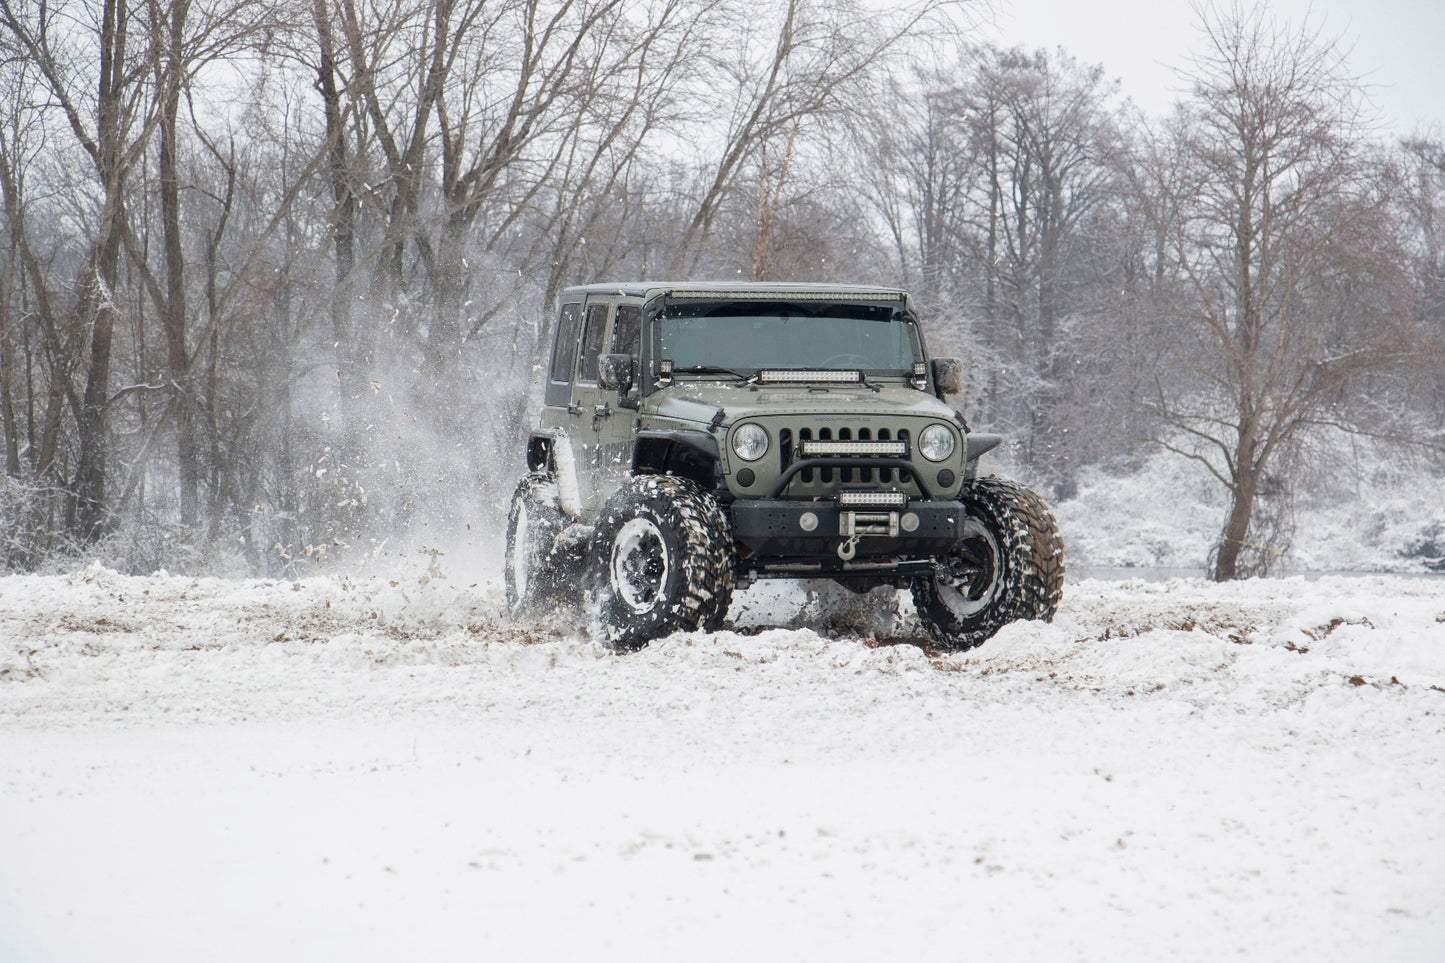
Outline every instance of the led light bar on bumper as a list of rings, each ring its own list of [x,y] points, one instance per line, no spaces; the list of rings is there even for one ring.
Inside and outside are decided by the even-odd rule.
[[[908,443],[902,440],[852,441],[824,440],[805,440],[800,444],[803,456],[873,456],[906,457],[908,453]]]
[[[838,506],[842,508],[850,508],[863,507],[875,508],[879,507],[902,508],[908,504],[908,497],[904,492],[884,491],[858,491],[844,490],[839,492],[837,499]]]

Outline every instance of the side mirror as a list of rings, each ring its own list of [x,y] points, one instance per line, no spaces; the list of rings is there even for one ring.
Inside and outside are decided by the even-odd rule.
[[[605,390],[616,390],[624,394],[631,389],[633,382],[634,355],[628,354],[604,354],[599,357],[599,371],[598,375],[599,385]]]
[[[960,393],[963,388],[963,362],[957,358],[933,358],[931,364],[935,388],[940,398]]]

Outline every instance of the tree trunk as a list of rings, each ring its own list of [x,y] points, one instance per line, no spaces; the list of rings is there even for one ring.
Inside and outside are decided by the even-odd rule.
[[[105,230],[94,264],[94,273],[89,282],[94,291],[87,299],[94,313],[86,382],[78,426],[79,450],[73,486],[74,498],[69,525],[73,533],[86,542],[97,540],[107,528],[106,488],[108,459],[108,443],[105,413],[108,399],[114,326],[116,313],[114,301],[120,249],[119,211],[110,211],[103,220],[111,222]]]
[[[177,159],[177,141],[181,78],[181,47],[187,4],[175,1],[171,6],[165,67],[161,75],[164,88],[159,123],[159,167],[164,259],[166,268],[166,296],[162,317],[166,343],[166,358],[175,414],[180,495],[180,523],[187,530],[193,529],[198,519],[199,466],[195,425],[193,390],[188,378],[187,321]]]
[[[454,369],[458,361],[462,328],[461,321],[466,283],[465,248],[470,218],[466,209],[450,213],[443,224],[436,250],[435,303],[425,345],[425,358],[429,372],[444,375]]]
[[[1229,511],[1216,548],[1214,562],[1210,576],[1216,582],[1231,581],[1241,577],[1240,559],[1243,552],[1249,545],[1248,538],[1257,496],[1261,471],[1257,463],[1255,438],[1252,426],[1247,418],[1240,430],[1240,438],[1235,448],[1234,459],[1233,480],[1229,488],[1231,502]]]
[[[103,533],[107,522],[106,488],[108,457],[105,416],[108,399],[121,244],[126,161],[121,143],[126,75],[125,57],[128,16],[125,0],[106,0],[102,14],[96,157],[103,190],[103,202],[97,233],[95,253],[78,307],[82,327],[90,319],[91,335],[85,387],[78,422],[79,449],[68,521],[72,532],[84,541],[93,541]]]
[[[1248,484],[1238,484],[1231,491],[1231,505],[1218,545],[1211,577],[1216,582],[1232,581],[1240,577],[1240,559],[1242,552],[1248,545],[1247,538],[1253,513],[1256,494],[1255,480],[1251,478]]]
[[[322,97],[327,137],[330,148],[328,175],[334,206],[331,217],[331,227],[335,266],[335,288],[330,303],[333,336],[336,343],[338,378],[344,410],[352,396],[362,393],[368,374],[366,367],[367,350],[352,323],[352,278],[355,262],[356,226],[358,202],[351,185],[342,95],[337,76],[335,41],[325,0],[313,0],[313,11],[320,47],[318,86]]]
[[[11,329],[11,300],[17,273],[16,245],[12,241],[8,263],[9,267],[8,276],[0,280],[0,425],[5,437],[5,473],[11,477],[18,477],[21,472],[18,438],[19,428],[13,404],[14,346]]]

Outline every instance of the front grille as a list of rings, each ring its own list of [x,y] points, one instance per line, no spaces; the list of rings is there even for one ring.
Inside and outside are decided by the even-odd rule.
[[[919,493],[910,473],[895,470],[891,468],[805,468],[796,477],[786,491],[784,498],[806,498],[833,495],[840,484],[869,483],[898,486],[902,490],[914,495]],[[804,441],[902,441],[912,451],[909,429],[883,427],[833,428],[822,426],[796,426],[781,429],[778,433],[779,445],[780,471],[785,471],[800,458]]]

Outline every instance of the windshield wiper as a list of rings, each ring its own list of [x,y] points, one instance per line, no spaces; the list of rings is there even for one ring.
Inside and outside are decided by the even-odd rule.
[[[685,367],[676,367],[672,369],[674,374],[724,374],[733,376],[742,381],[747,381],[752,379],[755,375],[748,375],[727,367],[707,365],[693,365]]]

